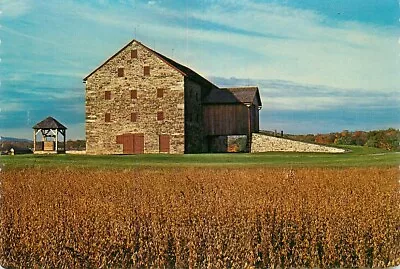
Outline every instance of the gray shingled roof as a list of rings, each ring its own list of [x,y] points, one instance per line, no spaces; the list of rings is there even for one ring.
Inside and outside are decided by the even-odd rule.
[[[232,88],[213,89],[207,97],[205,98],[204,103],[207,104],[222,104],[243,103],[253,103],[255,97],[258,99],[260,106],[262,105],[259,93],[258,87],[236,87]]]
[[[233,93],[226,89],[219,89],[215,88],[211,90],[211,91],[205,98],[203,101],[204,104],[220,104],[224,103],[225,104],[240,103],[240,102],[235,96]]]
[[[67,129],[65,126],[58,121],[52,117],[47,117],[47,118],[38,123],[31,128],[35,129]]]

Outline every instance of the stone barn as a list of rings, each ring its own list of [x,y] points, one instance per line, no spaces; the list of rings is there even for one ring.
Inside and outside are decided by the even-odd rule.
[[[226,140],[231,136],[245,136],[247,143],[246,151],[250,151],[252,133],[259,131],[259,111],[262,105],[258,87],[220,88],[194,71],[153,50],[136,40],[132,40],[82,80],[86,85],[86,148],[87,154],[129,154],[152,153],[198,153],[217,151],[227,151],[227,145],[223,144],[221,149],[220,140]]]

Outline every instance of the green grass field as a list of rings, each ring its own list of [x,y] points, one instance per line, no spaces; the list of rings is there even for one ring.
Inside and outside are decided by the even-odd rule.
[[[50,166],[69,166],[87,168],[87,167],[108,169],[113,168],[162,167],[174,167],[197,166],[217,167],[238,166],[307,167],[311,166],[322,167],[347,167],[370,166],[397,166],[400,162],[400,154],[397,152],[391,152],[379,149],[373,148],[353,146],[346,146],[351,152],[340,154],[312,153],[282,153],[278,152],[249,154],[238,153],[222,154],[202,154],[180,155],[148,154],[150,155],[104,155],[100,156],[78,155],[66,154],[68,155],[28,155],[0,156],[0,162],[7,168],[37,167]]]

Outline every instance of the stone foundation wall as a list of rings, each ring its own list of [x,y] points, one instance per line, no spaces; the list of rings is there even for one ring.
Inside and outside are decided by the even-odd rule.
[[[262,134],[253,133],[252,138],[251,153],[262,152],[269,152],[273,151],[292,152],[314,152],[337,153],[342,153],[346,150],[326,146],[318,145],[297,141],[281,138],[274,137]]]

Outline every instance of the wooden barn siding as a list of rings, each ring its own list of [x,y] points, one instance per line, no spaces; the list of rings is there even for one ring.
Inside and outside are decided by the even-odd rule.
[[[252,132],[259,132],[259,113],[258,106],[252,105],[251,108],[251,128]]]
[[[216,105],[208,105],[204,106],[204,124],[207,135],[238,135],[242,134],[244,135],[248,134],[248,109],[245,105],[241,104],[220,104]]]
[[[258,95],[254,96],[253,102],[251,108],[251,127],[252,133],[257,132],[255,133],[259,132],[259,111],[258,107],[260,107],[259,98],[258,100],[257,96]]]

